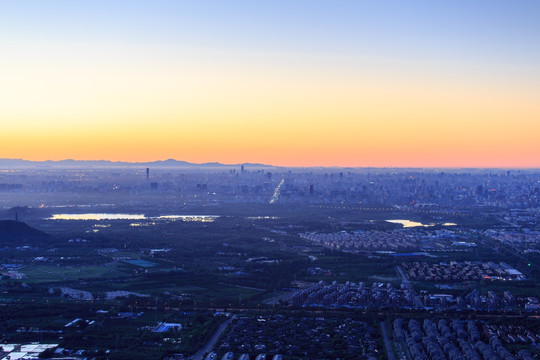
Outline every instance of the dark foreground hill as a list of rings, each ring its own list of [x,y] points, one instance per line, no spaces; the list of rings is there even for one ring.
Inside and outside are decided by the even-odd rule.
[[[32,243],[48,240],[51,237],[48,234],[34,228],[22,222],[11,220],[0,220],[0,244],[6,246],[12,246],[27,245],[20,242],[26,241]]]

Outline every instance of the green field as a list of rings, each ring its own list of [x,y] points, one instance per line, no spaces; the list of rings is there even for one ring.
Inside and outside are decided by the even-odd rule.
[[[26,275],[24,282],[30,284],[71,281],[85,279],[102,279],[123,277],[127,275],[127,274],[118,270],[115,264],[107,264],[109,265],[95,266],[66,267],[47,265],[28,265],[21,268],[18,271]]]

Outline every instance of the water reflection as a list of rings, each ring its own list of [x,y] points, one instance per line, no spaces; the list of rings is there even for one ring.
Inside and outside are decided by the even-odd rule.
[[[412,221],[410,220],[399,219],[395,220],[386,220],[387,222],[401,224],[404,228],[415,227],[429,227],[437,225],[434,223],[426,224],[419,222]],[[458,224],[452,223],[447,222],[440,225],[444,226],[455,226]]]
[[[54,214],[47,220],[110,220],[125,220],[123,219],[135,220],[146,219],[145,215],[141,214],[134,214],[112,213],[86,213],[82,214]]]
[[[420,226],[425,227],[434,226],[434,224],[424,224],[420,222],[417,222],[409,220],[403,220],[399,219],[397,220],[386,220],[387,222],[400,224],[403,225],[404,228],[414,227],[418,227]]]
[[[187,221],[202,222],[213,222],[216,218],[220,217],[216,215],[167,215],[163,216],[160,216],[156,218],[158,219],[175,220]]]
[[[46,220],[93,220],[97,221],[104,220],[175,220],[201,222],[211,222],[220,216],[214,215],[168,215],[153,217],[148,217],[143,214],[110,213],[85,213],[83,214],[55,214]]]

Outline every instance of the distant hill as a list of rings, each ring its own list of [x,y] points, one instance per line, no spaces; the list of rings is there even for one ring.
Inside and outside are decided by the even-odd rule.
[[[4,246],[13,246],[28,245],[21,242],[27,241],[31,243],[34,243],[50,239],[50,235],[41,231],[31,227],[25,223],[17,221],[11,220],[0,220],[0,244]]]
[[[256,163],[228,164],[224,164],[216,162],[200,163],[193,163],[172,159],[163,160],[148,162],[117,162],[105,160],[76,160],[70,159],[55,161],[50,160],[44,161],[32,161],[20,159],[0,159],[0,168],[4,169],[21,168],[90,168],[94,167],[98,168],[123,167],[147,167],[170,168],[228,168],[244,166],[249,167],[268,168],[274,166]]]

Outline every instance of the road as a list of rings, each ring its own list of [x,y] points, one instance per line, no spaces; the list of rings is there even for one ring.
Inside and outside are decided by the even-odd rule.
[[[384,321],[381,321],[380,324],[382,335],[384,340],[387,357],[388,360],[395,360],[394,352],[393,351],[392,344],[388,336],[386,324]]]
[[[299,289],[297,290],[291,291],[268,300],[264,302],[269,305],[279,305],[281,301],[282,302],[287,303],[297,294],[301,293],[304,289]]]
[[[424,305],[417,294],[409,280],[408,280],[401,267],[400,266],[396,266],[396,268],[401,277],[402,284],[404,285],[414,294],[414,298],[415,304],[418,308],[422,308],[425,306]]]
[[[284,183],[285,179],[282,179],[281,181],[275,189],[272,197],[270,201],[268,202],[271,204],[273,204],[277,202],[279,198],[281,188]]]
[[[204,346],[194,355],[193,360],[203,360],[205,354],[213,350],[214,347],[221,336],[226,329],[229,324],[237,317],[232,315],[232,317],[223,322]]]

